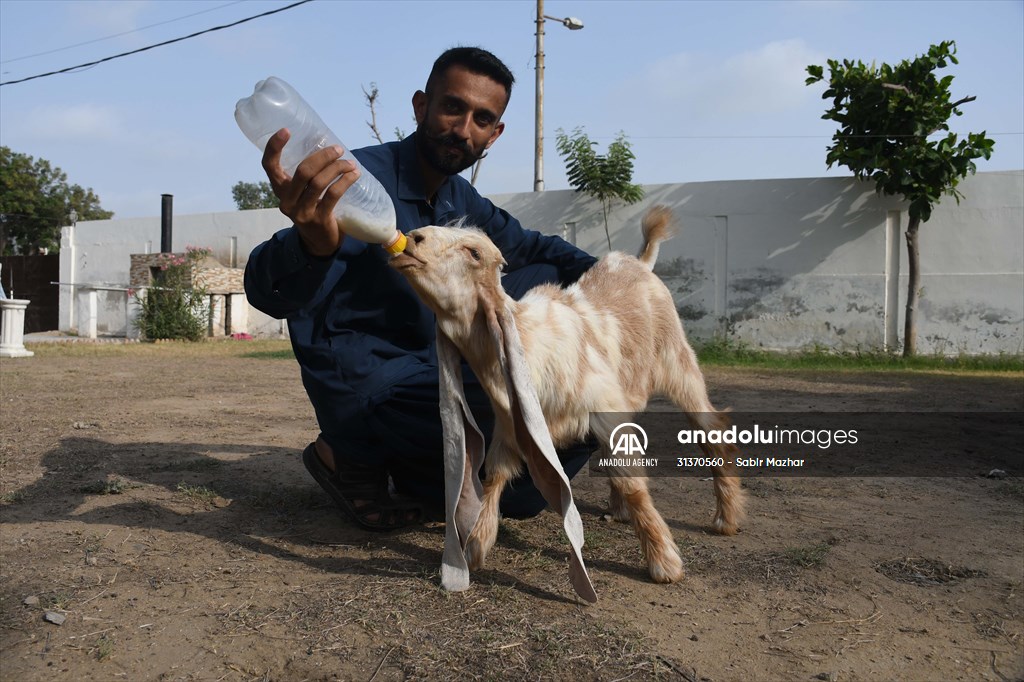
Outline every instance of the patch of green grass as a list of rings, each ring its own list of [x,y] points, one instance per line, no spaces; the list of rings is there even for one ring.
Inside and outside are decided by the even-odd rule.
[[[878,349],[864,349],[836,351],[818,346],[801,351],[784,353],[769,351],[727,337],[694,344],[701,362],[710,365],[787,369],[864,370],[922,370],[1010,372],[1024,373],[1024,355],[1005,354],[979,356],[963,354],[947,357],[943,355],[923,355],[909,359]],[[110,344],[72,343],[36,344],[35,349],[40,357],[57,356],[81,357],[86,356],[179,357],[231,357],[262,360],[290,360],[295,358],[288,340],[260,339],[242,342],[222,339],[208,339],[201,343],[183,342]]]
[[[819,568],[824,565],[826,558],[832,547],[832,543],[828,542],[823,542],[813,545],[787,548],[783,553],[783,556],[788,563],[794,566],[805,568]]]
[[[268,339],[259,339],[241,342],[230,339],[207,339],[201,342],[171,341],[155,343],[45,343],[33,345],[33,351],[40,357],[157,357],[188,357],[193,358],[214,357],[261,358],[293,358],[290,342],[286,340]]]
[[[193,503],[210,504],[217,498],[220,497],[219,493],[212,489],[204,486],[194,486],[182,482],[177,485],[176,490]]]
[[[1024,356],[1001,353],[996,355],[920,355],[906,359],[899,354],[877,349],[863,349],[840,351],[819,347],[784,353],[755,348],[745,343],[726,338],[712,340],[696,348],[701,364],[777,369],[858,370],[894,370],[992,372],[1024,372]]]
[[[715,339],[702,343],[695,343],[694,348],[697,353],[699,361],[704,364],[745,365],[754,365],[767,360],[770,355],[767,351],[754,348],[743,342],[735,341],[726,337],[716,337]]]
[[[586,547],[592,550],[607,549],[614,545],[614,541],[619,536],[610,530],[610,522],[603,522],[603,525],[592,523],[584,528],[584,542]]]
[[[108,480],[102,480],[93,482],[81,487],[80,492],[96,495],[114,495],[121,494],[128,489],[140,487],[138,484],[134,484],[122,478],[113,478]]]
[[[87,556],[98,553],[103,547],[104,536],[97,534],[92,534],[84,547],[84,550]]]
[[[113,640],[107,636],[103,636],[98,639],[93,653],[97,661],[102,661],[110,657],[113,651]]]
[[[46,609],[51,610],[66,611],[70,605],[74,597],[72,593],[64,591],[61,591],[48,596],[44,602]]]
[[[17,490],[15,491],[11,491],[0,495],[0,505],[9,505],[18,503],[25,499],[26,495],[22,490]]]
[[[255,351],[244,354],[240,357],[258,359],[269,359],[273,360],[282,359],[295,359],[295,355],[290,347],[286,349],[274,350]]]

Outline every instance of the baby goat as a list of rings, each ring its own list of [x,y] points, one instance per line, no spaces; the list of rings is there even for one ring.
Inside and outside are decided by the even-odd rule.
[[[661,241],[672,236],[672,215],[666,207],[654,207],[642,219],[644,243],[638,258],[615,252],[602,259],[569,288],[539,285],[517,302],[504,293],[499,279],[505,263],[500,252],[482,231],[463,227],[426,227],[410,232],[407,250],[391,260],[437,317],[439,363],[444,364],[450,342],[465,359],[490,397],[496,421],[492,441],[487,451],[482,499],[457,529],[469,568],[480,568],[497,537],[500,495],[507,482],[519,474],[524,460],[544,496],[558,509],[558,485],[563,485],[562,510],[571,542],[570,523],[579,524],[562,467],[554,462],[561,484],[542,470],[539,448],[551,462],[553,447],[529,432],[538,430],[524,410],[538,402],[548,432],[555,448],[568,446],[594,434],[607,457],[611,424],[601,423],[598,413],[635,413],[644,410],[651,395],[665,395],[685,412],[694,429],[717,430],[728,426],[728,420],[711,405],[696,357],[688,343],[670,292],[652,271]],[[643,471],[620,468],[610,470],[611,506],[615,519],[632,522],[653,580],[662,584],[679,580],[683,574],[682,562],[668,526],[652,503]],[[743,514],[743,495],[735,467],[730,464],[713,470],[717,507],[713,523],[716,533],[734,535]],[[456,490],[447,490],[453,513],[459,501],[481,493],[463,475],[476,476],[480,463],[460,460],[454,464]],[[706,455],[731,460],[723,445],[705,445]],[[463,422],[475,427],[462,397]],[[459,590],[468,586],[468,570],[464,582],[448,580]],[[472,445],[463,439],[453,445],[462,449]],[[520,378],[514,363],[525,362]],[[582,525],[574,530],[582,546]],[[442,395],[447,389],[442,367]],[[446,421],[446,441],[452,446]]]

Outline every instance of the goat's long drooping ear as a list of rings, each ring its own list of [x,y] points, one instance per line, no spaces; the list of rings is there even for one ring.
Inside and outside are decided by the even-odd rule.
[[[484,439],[466,402],[461,373],[461,356],[454,344],[439,327],[435,330],[440,382],[440,407],[444,438],[445,499],[446,527],[441,572],[441,586],[450,591],[464,591],[470,586],[469,569],[465,554],[466,543],[482,509],[482,487],[479,477],[479,472],[484,460]]]
[[[511,312],[504,297],[493,297],[487,307],[488,325],[496,341],[509,392],[510,407],[515,426],[516,441],[526,462],[532,480],[550,506],[563,516],[563,527],[573,549],[569,567],[570,581],[579,596],[592,603],[598,599],[583,562],[582,547],[584,542],[582,521],[573,500],[569,481],[557,456],[527,364],[524,350]]]

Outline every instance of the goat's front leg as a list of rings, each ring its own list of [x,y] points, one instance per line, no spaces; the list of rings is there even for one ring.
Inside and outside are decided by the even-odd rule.
[[[508,482],[519,473],[518,464],[511,452],[499,441],[495,441],[487,455],[486,462],[487,478],[483,485],[483,495],[481,512],[467,542],[466,555],[470,570],[477,570],[484,567],[487,555],[496,541],[500,516],[499,506],[501,495]]]
[[[498,529],[500,515],[499,506],[500,497],[508,479],[498,475],[489,475],[483,486],[483,504],[480,515],[468,539],[466,550],[467,561],[470,569],[475,570],[483,568],[485,564],[486,556],[495,543]]]

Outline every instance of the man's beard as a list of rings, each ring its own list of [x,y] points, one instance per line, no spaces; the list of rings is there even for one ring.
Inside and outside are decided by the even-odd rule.
[[[429,165],[438,172],[448,176],[455,175],[470,167],[485,155],[486,149],[476,155],[467,142],[451,134],[433,135],[426,131],[425,122],[418,125],[416,131],[416,143],[419,150]]]

